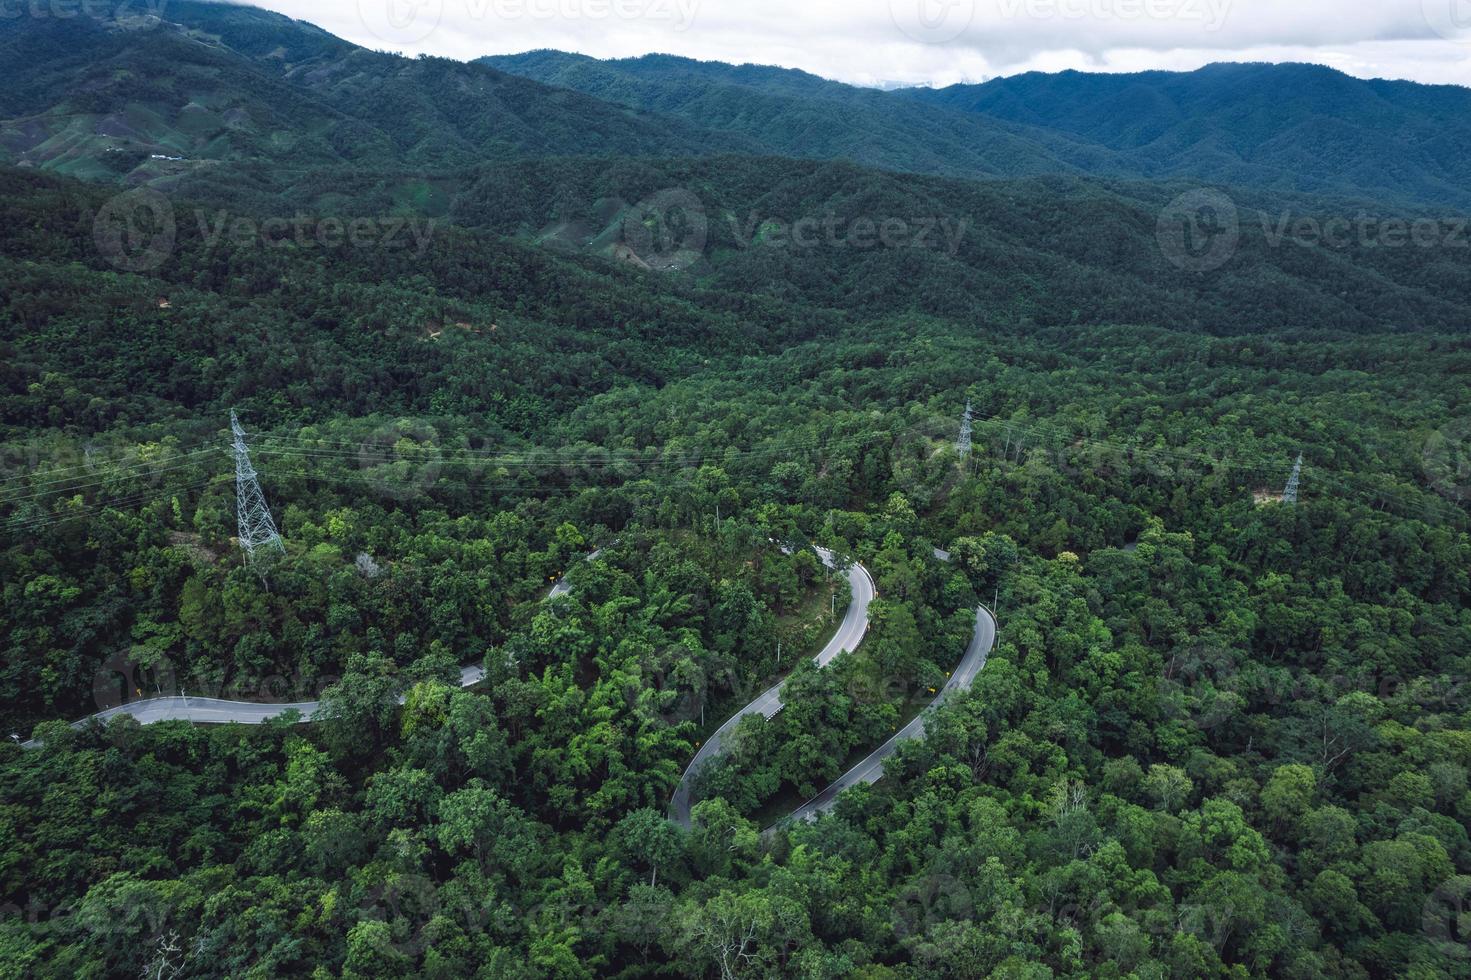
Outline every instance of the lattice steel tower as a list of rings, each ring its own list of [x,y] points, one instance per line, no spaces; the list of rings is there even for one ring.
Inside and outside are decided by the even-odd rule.
[[[255,471],[251,463],[243,429],[236,414],[232,409],[231,424],[233,436],[233,450],[236,467],[238,526],[239,543],[249,558],[255,559],[258,549],[269,552],[284,553],[284,546],[268,508]]]
[[[972,403],[968,399],[963,419],[961,431],[956,447],[959,455],[964,462],[971,455],[973,446],[972,442],[973,418]]]
[[[1283,504],[1294,505],[1298,504],[1301,473],[1303,462],[1303,455],[1299,453],[1283,496]]]

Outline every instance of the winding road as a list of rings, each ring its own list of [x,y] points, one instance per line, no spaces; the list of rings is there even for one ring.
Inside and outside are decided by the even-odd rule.
[[[168,721],[189,721],[194,723],[262,725],[290,711],[298,712],[304,721],[312,721],[320,706],[320,701],[288,703],[253,703],[178,695],[132,701],[97,713],[74,723],[72,727],[80,728],[93,720],[104,723],[122,715],[129,715],[144,725]],[[461,687],[470,687],[484,680],[485,672],[480,664],[461,668]],[[34,741],[23,743],[26,747],[36,747]],[[400,705],[406,702],[406,694],[399,698]]]
[[[320,701],[285,703],[253,703],[181,695],[135,700],[97,713],[72,723],[72,728],[80,728],[93,721],[106,723],[119,716],[128,715],[145,725],[169,721],[188,721],[192,723],[261,725],[292,711],[298,712],[304,721],[314,721],[320,706]],[[460,683],[464,689],[483,682],[486,672],[481,664],[461,667]],[[564,575],[553,585],[546,598],[551,599],[568,594],[572,588]],[[602,548],[586,555],[585,561],[594,561],[604,553]],[[24,748],[37,749],[41,743],[33,739],[21,743]],[[398,698],[400,705],[406,702],[406,693]]]
[[[812,820],[833,807],[842,791],[861,783],[875,784],[882,776],[884,763],[904,741],[924,737],[926,718],[957,692],[970,689],[996,643],[997,627],[993,614],[983,606],[977,610],[974,635],[960,663],[934,701],[910,723],[853,768],[778,824]],[[181,695],[140,700],[110,708],[73,723],[77,729],[93,721],[106,723],[116,717],[128,714],[144,725],[170,721],[188,721],[193,723],[262,725],[289,712],[298,712],[304,721],[314,721],[321,704],[317,701],[269,704],[231,701]],[[670,804],[670,818],[682,827],[690,827],[691,794],[694,778],[721,753],[730,735],[742,719],[758,713],[769,720],[784,708],[781,683],[766,691],[724,723],[700,748],[681,777]],[[856,650],[865,637],[870,625],[869,609],[877,590],[868,570],[856,563],[843,572],[850,585],[851,602],[835,634],[813,660],[820,669],[842,654]],[[460,685],[469,688],[483,681],[486,673],[480,664],[461,668]],[[556,582],[546,597],[552,599],[568,594],[572,588],[565,577]],[[818,546],[815,550],[828,569],[839,566],[835,553]],[[936,548],[935,558],[947,562],[950,556]],[[604,553],[601,548],[585,558],[593,562]],[[40,747],[33,739],[21,744],[28,749]]]
[[[882,778],[884,763],[904,741],[924,737],[926,718],[957,692],[968,690],[984,667],[996,643],[997,625],[993,614],[983,606],[977,609],[974,634],[960,663],[932,703],[899,732],[811,800],[767,830],[767,834],[790,821],[810,821],[833,807],[842,791],[861,783],[873,784]],[[690,827],[691,790],[694,777],[721,753],[726,738],[742,718],[759,713],[770,720],[785,706],[780,696],[782,683],[765,692],[721,726],[699,750],[681,778],[670,805],[670,819],[684,827]],[[863,566],[855,564],[847,573],[854,600],[838,633],[814,660],[822,668],[843,651],[852,652],[866,634],[869,626],[868,607],[876,593],[872,578]],[[816,549],[827,567],[836,566],[832,553],[820,548]],[[937,560],[949,562],[951,555],[937,548],[933,552]]]
[[[769,720],[785,707],[780,695],[783,684],[779,683],[762,694],[723,724],[700,748],[682,776],[670,803],[670,817],[682,827],[690,827],[691,793],[694,778],[722,752],[726,740],[743,718],[759,713]],[[872,577],[863,566],[854,564],[845,573],[850,585],[851,603],[835,634],[814,659],[818,667],[824,667],[839,655],[856,649],[866,634],[870,624],[868,609],[876,594]],[[836,556],[826,549],[815,548],[826,567],[836,568]]]
[[[812,799],[792,813],[785,821],[811,821],[834,806],[838,796],[845,790],[860,783],[875,784],[883,775],[884,763],[903,742],[924,737],[926,718],[956,693],[970,688],[986,663],[996,643],[997,624],[991,611],[982,606],[977,610],[974,634],[961,662],[932,703],[906,726],[871,754]]]

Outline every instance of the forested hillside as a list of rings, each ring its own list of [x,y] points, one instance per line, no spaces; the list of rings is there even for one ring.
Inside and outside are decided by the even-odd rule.
[[[273,701],[325,693],[330,723],[243,730],[117,724],[77,733],[43,722],[43,750],[4,749],[4,963],[15,974],[129,973],[178,960],[192,974],[587,976],[713,973],[743,940],[741,975],[1202,975],[1461,975],[1451,917],[1470,866],[1464,690],[1468,540],[1454,463],[1470,348],[1463,336],[1302,333],[1213,339],[1158,327],[1075,330],[821,310],[446,228],[425,253],[209,247],[184,230],[173,258],[149,276],[117,272],[86,245],[99,191],[14,173],[5,178],[6,708],[12,727],[83,713],[144,687]],[[701,734],[823,638],[830,582],[769,540],[818,540],[866,563],[883,599],[862,653],[788,685],[802,709],[748,730],[683,834],[659,814]],[[920,706],[964,647],[968,606],[1000,595],[1001,643],[975,690],[945,708],[931,738],[903,749],[891,777],[817,824],[759,837],[763,822]],[[222,430],[229,406],[242,410],[288,550],[264,579],[245,566],[233,541],[233,479]],[[1253,494],[1280,488],[1299,449],[1306,454],[1302,505],[1259,504]],[[979,416],[973,463],[961,467],[952,444],[966,396]],[[446,686],[460,663],[483,661],[488,681],[466,693]],[[566,571],[573,593],[546,605],[546,580]]]
[[[9,81],[0,97],[0,148],[7,160],[91,179],[146,180],[166,186],[230,181],[220,173],[269,162],[269,189],[322,182],[321,167],[426,174],[501,159],[554,155],[689,153],[749,149],[750,143],[704,133],[676,120],[655,118],[475,65],[434,58],[410,59],[360,49],[301,22],[256,9],[225,4],[179,0],[167,4],[162,24],[91,18],[0,18],[0,67]]]
[[[1193,72],[1023,74],[976,85],[874,91],[832,82],[798,71],[658,56],[604,61],[550,50],[481,59],[496,68],[621,104],[672,115],[707,129],[758,139],[770,151],[797,157],[841,158],[888,169],[971,177],[1018,176],[1042,173],[1204,181],[1269,190],[1465,209],[1471,204],[1469,158],[1471,96],[1461,87],[1356,79],[1320,65],[1218,64]]]
[[[551,50],[515,55],[486,57],[479,62],[506,72],[685,121],[708,130],[750,140],[765,152],[799,158],[838,159],[892,170],[971,177],[1007,177],[1048,173],[1126,173],[1111,163],[1111,152],[1066,137],[972,113],[922,105],[895,95],[824,80],[803,72],[751,65],[736,66],[658,55],[609,62]]]
[[[1144,323],[1233,334],[1318,327],[1349,330],[1463,329],[1471,293],[1471,240],[1461,219],[1430,220],[1435,233],[1421,245],[1410,241],[1407,218],[1387,218],[1406,229],[1394,247],[1385,247],[1378,228],[1393,209],[1361,210],[1330,199],[1240,196],[1230,261],[1205,275],[1162,248],[1160,217],[1185,186],[1088,182],[1057,178],[978,182],[896,175],[840,163],[721,157],[678,161],[550,161],[488,169],[458,197],[450,212],[454,221],[554,247],[618,257],[635,202],[650,201],[668,211],[659,194],[675,188],[692,214],[691,227],[671,238],[670,252],[685,238],[704,244],[686,276],[716,288],[773,295],[789,301],[846,309],[859,317],[903,312],[939,316],[965,323],[1063,325]],[[1335,241],[1296,233],[1304,218],[1321,228],[1349,217],[1374,230]]]
[[[929,105],[958,109],[1067,136],[1116,154],[1117,166],[1142,176],[1196,179],[1290,191],[1326,192],[1467,208],[1471,173],[1466,148],[1471,138],[1471,93],[1461,86],[1428,86],[1402,81],[1356,79],[1319,65],[1215,64],[1191,73],[1150,72],[1137,74],[1031,73],[974,85],[907,90],[903,93]]]
[[[1471,896],[1471,472],[1471,257],[1431,185],[1312,174],[1285,157],[1228,189],[1051,172],[1016,142],[971,149],[1016,163],[986,181],[916,175],[892,152],[919,131],[970,133],[954,120],[1047,101],[1040,96],[903,112],[918,95],[858,93],[800,73],[653,58],[612,65],[538,54],[500,63],[597,98],[474,65],[367,53],[299,22],[235,6],[177,2],[165,23],[0,20],[0,140],[12,165],[0,173],[0,680],[0,977],[623,978],[1353,978],[1471,978],[1466,909]],[[246,726],[86,719],[100,710],[169,698],[321,706]],[[680,775],[728,718],[778,684],[786,709],[743,719],[698,784],[689,828],[668,818]],[[925,732],[810,824],[787,816],[924,711]],[[854,561],[875,583],[862,640],[819,670],[811,661],[842,623]],[[253,469],[283,545],[249,557],[238,538],[239,487]],[[1000,634],[974,684],[936,709],[985,604]],[[1056,106],[1042,119],[976,125],[1052,127],[1080,146],[1105,136]],[[783,128],[828,113],[855,132]],[[1152,144],[1142,131],[1105,148],[1124,159]],[[1345,244],[1323,232],[1367,209]],[[250,462],[231,443],[236,411]],[[1276,166],[1312,177],[1282,186]]]

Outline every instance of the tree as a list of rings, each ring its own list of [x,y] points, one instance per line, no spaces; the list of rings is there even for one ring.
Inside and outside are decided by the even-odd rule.
[[[648,808],[634,811],[622,818],[614,828],[613,837],[615,852],[620,854],[627,865],[647,867],[650,871],[649,887],[657,885],[659,868],[671,865],[683,855],[684,843],[679,832],[671,822],[660,813]]]
[[[683,937],[696,961],[711,964],[724,980],[752,974],[762,974],[777,969],[791,948],[802,946],[811,939],[806,915],[799,904],[787,897],[756,891],[740,893],[723,890],[702,904],[686,908],[683,919]]]
[[[348,756],[381,746],[391,729],[398,710],[398,696],[399,686],[393,664],[380,654],[351,656],[341,681],[322,694],[320,715],[328,721],[334,747],[340,756]]]
[[[347,951],[344,966],[344,976],[352,978],[372,978],[406,975],[411,968],[412,963],[409,957],[394,944],[390,923],[378,920],[358,921],[347,933]]]
[[[1284,827],[1299,820],[1307,811],[1316,794],[1317,784],[1316,774],[1309,767],[1298,764],[1290,764],[1279,767],[1273,772],[1261,794],[1262,807],[1269,818],[1279,827]]]
[[[727,877],[744,869],[757,858],[760,850],[760,835],[757,827],[739,814],[733,806],[725,800],[718,797],[697,802],[691,810],[691,828],[689,836],[688,851],[697,876],[705,878]]]
[[[1154,800],[1157,807],[1166,812],[1176,812],[1187,802],[1194,790],[1194,784],[1184,771],[1172,766],[1161,764],[1152,764],[1143,780],[1143,789]]]

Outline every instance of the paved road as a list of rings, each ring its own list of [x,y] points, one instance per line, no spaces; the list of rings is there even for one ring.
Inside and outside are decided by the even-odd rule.
[[[777,685],[765,692],[723,724],[700,748],[681,778],[670,803],[670,817],[684,828],[690,826],[691,794],[693,778],[721,753],[725,742],[743,717],[758,714],[770,719],[785,706],[780,696],[782,684]],[[846,614],[835,635],[814,659],[818,667],[824,667],[839,655],[856,649],[869,629],[869,605],[875,597],[875,586],[869,573],[863,566],[855,564],[845,573],[850,585],[852,600]],[[828,568],[836,567],[836,559],[832,552],[821,548],[815,548]]]
[[[252,725],[262,724],[291,710],[298,711],[304,720],[311,720],[321,704],[317,701],[288,704],[256,704],[199,697],[180,697],[156,698],[133,702],[100,712],[73,725],[78,727],[94,719],[104,723],[121,715],[131,715],[141,724],[151,724],[165,721],[184,720],[200,723],[238,723]]]
[[[79,728],[94,720],[105,723],[121,715],[131,715],[142,725],[181,720],[196,723],[261,725],[291,711],[299,712],[303,721],[313,721],[321,703],[317,701],[273,704],[230,701],[198,697],[171,696],[130,702],[98,713],[74,723],[72,727]],[[485,672],[482,664],[472,664],[461,668],[460,680],[462,687],[470,687],[484,680]],[[568,594],[572,588],[564,576],[549,590],[548,599]],[[600,548],[586,557],[585,561],[594,561],[604,553]],[[32,740],[22,743],[25,748],[36,748],[40,744]],[[407,696],[400,696],[399,703],[403,704]]]
[[[842,791],[861,783],[875,784],[882,776],[884,764],[902,742],[924,737],[926,718],[954,694],[970,688],[986,663],[996,641],[997,628],[994,616],[984,606],[977,610],[974,634],[960,664],[930,706],[879,748],[815,797],[792,813],[788,820],[809,821],[832,808]]]
[[[565,575],[553,585],[548,595],[548,599],[555,598],[564,595],[569,594],[571,590],[571,586]],[[598,549],[587,556],[585,560],[589,562],[594,561],[601,557],[605,549]]]
[[[996,640],[996,622],[984,607],[977,611],[975,634],[959,666],[930,707],[886,743],[787,819],[810,820],[831,808],[842,791],[859,783],[875,783],[883,776],[883,763],[902,741],[923,737],[926,717],[957,691],[968,689],[985,664]],[[105,710],[73,724],[79,728],[94,719],[105,722],[122,714],[131,715],[142,724],[181,720],[199,723],[261,725],[289,711],[297,711],[304,720],[312,721],[321,703],[260,704],[181,696],[142,700]],[[780,684],[765,692],[721,726],[699,750],[684,773],[671,802],[671,817],[682,826],[690,826],[691,786],[693,777],[721,753],[724,741],[744,717],[758,713],[769,719],[783,708]],[[865,567],[855,564],[845,572],[853,599],[835,635],[813,660],[823,668],[839,655],[856,649],[869,630],[869,606],[877,593],[872,579]],[[484,679],[483,666],[470,664],[461,670],[461,686],[470,687]],[[565,578],[557,582],[548,594],[549,600],[571,591]],[[837,566],[836,556],[824,548],[815,549],[829,569]],[[949,555],[936,548],[935,557],[948,561]],[[603,554],[599,549],[586,557],[589,562]],[[38,747],[36,741],[22,743],[28,748]]]

